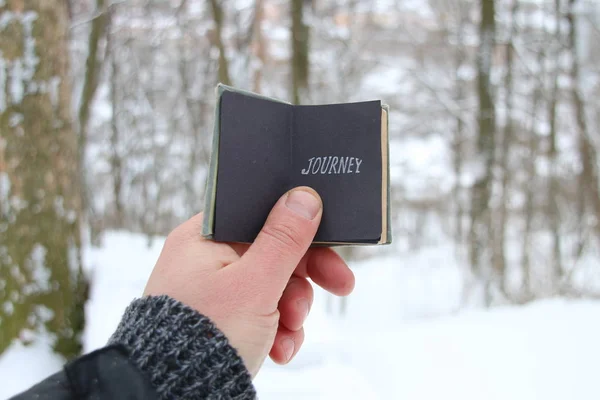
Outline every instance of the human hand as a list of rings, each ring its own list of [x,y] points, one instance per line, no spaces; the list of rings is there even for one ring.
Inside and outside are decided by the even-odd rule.
[[[219,243],[201,238],[203,215],[197,215],[175,229],[168,237],[158,261],[146,286],[145,295],[167,295],[193,308],[210,318],[237,350],[251,374],[255,376],[268,354],[276,363],[284,364],[290,361],[300,349],[304,339],[303,324],[313,302],[313,289],[307,278],[335,295],[348,295],[354,288],[354,275],[343,260],[330,248],[309,248],[321,220],[322,206],[320,198],[314,190],[303,186],[286,193],[274,206],[262,230],[252,245]]]

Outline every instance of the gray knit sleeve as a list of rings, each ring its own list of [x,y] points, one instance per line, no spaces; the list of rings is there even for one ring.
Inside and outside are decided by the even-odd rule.
[[[111,344],[121,343],[129,349],[132,361],[149,376],[161,400],[180,399],[184,400],[193,399],[256,399],[256,394],[250,376],[242,360],[222,332],[218,330],[210,320],[191,308],[167,296],[146,297],[133,301],[126,310],[119,326],[110,340]]]

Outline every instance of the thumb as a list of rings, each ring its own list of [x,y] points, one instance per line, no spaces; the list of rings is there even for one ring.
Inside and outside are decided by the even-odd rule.
[[[280,198],[273,208],[260,232],[254,242],[240,260],[245,268],[252,269],[254,277],[260,281],[269,283],[269,287],[280,293],[283,291],[296,267],[308,249],[313,240],[318,228],[322,214],[322,202],[317,192],[308,187],[300,187],[292,190]]]

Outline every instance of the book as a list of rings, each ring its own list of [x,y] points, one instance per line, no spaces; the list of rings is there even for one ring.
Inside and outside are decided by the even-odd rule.
[[[219,84],[217,90],[212,150],[206,188],[203,236],[216,241],[250,243],[254,241],[273,206],[281,196],[294,187],[309,186],[318,192],[323,202],[323,216],[312,245],[332,246],[339,245],[371,245],[391,243],[388,122],[389,108],[379,100],[348,103],[313,105],[297,105]]]

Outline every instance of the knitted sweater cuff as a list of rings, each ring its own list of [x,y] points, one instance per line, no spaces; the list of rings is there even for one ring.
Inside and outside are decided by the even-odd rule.
[[[141,298],[132,302],[126,310],[119,326],[110,340],[111,344],[123,344],[128,348],[132,361],[148,375],[161,400],[174,399],[254,399],[256,395],[250,376],[242,360],[221,331],[206,317],[189,307],[167,296]]]

